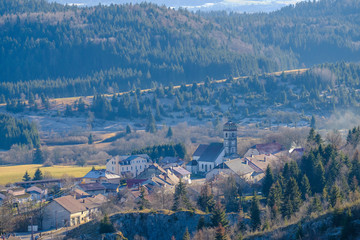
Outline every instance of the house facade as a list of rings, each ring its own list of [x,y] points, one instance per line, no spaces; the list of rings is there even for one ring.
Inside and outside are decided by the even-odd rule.
[[[150,166],[152,165],[152,162],[149,156],[145,154],[140,154],[142,155],[135,155],[117,156],[110,159],[109,159],[106,165],[106,170],[112,173],[114,173],[121,176],[122,177],[135,177],[137,176]]]

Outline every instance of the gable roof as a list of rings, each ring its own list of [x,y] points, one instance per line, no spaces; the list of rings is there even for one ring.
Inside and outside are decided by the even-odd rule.
[[[170,169],[176,174],[180,174],[178,175],[185,176],[191,174],[190,172],[185,169],[181,167],[174,167]]]
[[[283,149],[283,146],[281,144],[274,142],[270,143],[262,144],[257,144],[250,148],[257,149],[259,153],[260,154],[273,154],[279,152]]]
[[[200,163],[200,161],[205,162],[215,162],[218,157],[224,149],[223,147],[223,143],[211,143],[211,144],[207,146],[207,147],[203,152],[198,160]]]
[[[69,212],[71,213],[75,213],[85,211],[87,210],[85,206],[84,206],[72,196],[68,195],[69,196],[66,196],[54,199],[54,201],[60,205]]]
[[[241,159],[237,158],[239,159],[236,159],[225,162],[225,165],[227,165],[227,167],[240,176],[250,173],[254,172],[253,168],[252,168],[248,165]]]
[[[197,166],[198,164],[199,163],[195,160],[190,161],[187,165],[186,163],[186,166]]]
[[[274,164],[277,162],[278,159],[279,158],[271,154],[262,154],[260,155],[255,155],[251,157],[247,157],[246,156],[245,161],[247,161],[249,166],[253,168],[256,172],[265,172],[266,169],[269,164],[273,165]]]
[[[80,187],[83,191],[87,192],[88,191],[94,191],[105,190],[105,188],[102,184],[98,183],[82,183],[84,184],[79,184],[78,187]]]
[[[194,156],[196,157],[200,157],[205,150],[209,145],[204,144],[200,144],[196,150],[193,154],[193,158]]]
[[[104,177],[108,179],[120,179],[120,176],[116,174],[110,172],[105,169],[100,169],[98,170],[92,170],[87,173],[84,177],[84,178],[88,178],[97,179],[101,177]]]

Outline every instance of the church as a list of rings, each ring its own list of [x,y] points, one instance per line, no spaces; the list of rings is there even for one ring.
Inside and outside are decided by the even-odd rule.
[[[200,144],[192,156],[192,160],[186,165],[186,169],[192,173],[197,174],[205,174],[213,169],[225,161],[240,157],[237,153],[237,127],[235,123],[231,121],[229,121],[223,125],[223,136],[224,142],[220,143],[216,142],[208,144]]]

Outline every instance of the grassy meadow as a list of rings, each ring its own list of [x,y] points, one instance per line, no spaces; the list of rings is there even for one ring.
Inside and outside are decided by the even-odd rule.
[[[7,166],[0,166],[0,185],[4,185],[10,183],[22,181],[22,178],[27,170],[31,178],[38,167],[40,169],[44,175],[50,175],[55,178],[62,177],[64,174],[75,177],[82,177],[88,172],[92,169],[92,166],[81,167],[77,166],[70,166],[56,165],[49,167],[43,167],[39,164],[31,164],[27,165]],[[105,168],[105,166],[95,166],[96,169]]]

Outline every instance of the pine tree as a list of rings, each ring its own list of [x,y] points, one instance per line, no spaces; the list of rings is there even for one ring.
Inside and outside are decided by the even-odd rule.
[[[88,138],[88,144],[93,144],[94,141],[93,136],[90,132],[90,134]]]
[[[157,131],[155,119],[151,111],[149,111],[148,118],[148,122],[146,127],[146,131],[151,133],[155,133]]]
[[[312,115],[311,122],[310,121],[310,126],[311,128],[316,129],[316,120],[314,116],[315,115]]]
[[[144,186],[141,186],[140,189],[140,194],[139,199],[140,197],[139,206],[140,210],[142,210],[148,208],[150,204],[148,200],[146,199],[146,195],[147,197],[146,191]]]
[[[251,203],[250,211],[251,227],[251,229],[254,231],[260,229],[261,224],[260,213],[259,201],[257,196],[255,192]]]
[[[311,196],[311,187],[308,179],[306,175],[307,174],[304,174],[301,181],[301,187],[302,199],[305,200],[306,200],[306,198]]]
[[[199,198],[198,199],[198,204],[201,210],[207,212],[212,212],[213,209],[215,205],[215,202],[214,197],[211,191],[209,184],[205,184],[201,189]]]
[[[31,179],[31,178],[28,173],[28,171],[26,171],[22,179],[24,180],[22,181],[30,181]]]
[[[299,190],[298,185],[296,181],[293,177],[291,177],[286,186],[283,199],[282,212],[283,217],[287,217],[290,218],[292,214],[293,214],[298,211],[301,203],[301,194]]]
[[[231,176],[228,178],[227,185],[224,190],[224,195],[225,199],[226,209],[228,212],[238,212],[241,204],[241,198],[242,192],[241,194],[241,189],[239,186],[236,182],[235,178],[232,176]]]
[[[190,202],[187,196],[187,193],[185,184],[180,180],[179,185],[178,183],[175,189],[174,199],[174,203],[172,209],[174,211],[178,211],[183,208],[188,209],[192,209],[191,203]]]
[[[34,174],[33,181],[40,180],[41,180],[43,179],[43,175],[40,169],[38,168],[35,172]]]
[[[341,198],[340,191],[338,187],[336,186],[338,185],[333,185],[333,187],[331,189],[329,199],[330,197],[330,203],[332,207],[334,207],[340,202]]]
[[[271,168],[269,164],[266,169],[265,176],[263,182],[262,188],[263,194],[265,197],[269,197],[268,196],[270,189],[274,182],[274,176]]]
[[[267,199],[267,203],[270,208],[271,212],[271,215],[272,219],[276,219],[279,213],[280,208],[281,204],[282,196],[282,189],[280,184],[278,180],[277,182],[272,185]]]
[[[115,232],[115,229],[113,225],[110,221],[110,220],[106,213],[104,217],[100,222],[99,232],[102,234],[103,233],[111,233]]]
[[[169,127],[166,137],[169,138],[171,138],[173,136],[173,132],[171,127]]]
[[[228,239],[226,233],[225,229],[222,225],[221,222],[218,227],[216,229],[215,240],[226,240]]]
[[[201,230],[202,229],[206,226],[205,219],[202,215],[199,219],[197,226],[197,230]]]
[[[42,164],[44,161],[43,153],[42,152],[40,148],[41,147],[37,147],[33,156],[33,163],[36,164]]]
[[[190,235],[187,227],[183,236],[183,240],[190,240]]]
[[[213,226],[213,227],[217,227],[221,224],[223,227],[227,227],[229,223],[227,219],[225,211],[223,207],[220,202],[217,202],[212,212],[212,216],[211,218]]]
[[[128,124],[126,127],[126,134],[130,134],[132,131],[131,132],[131,128]]]

